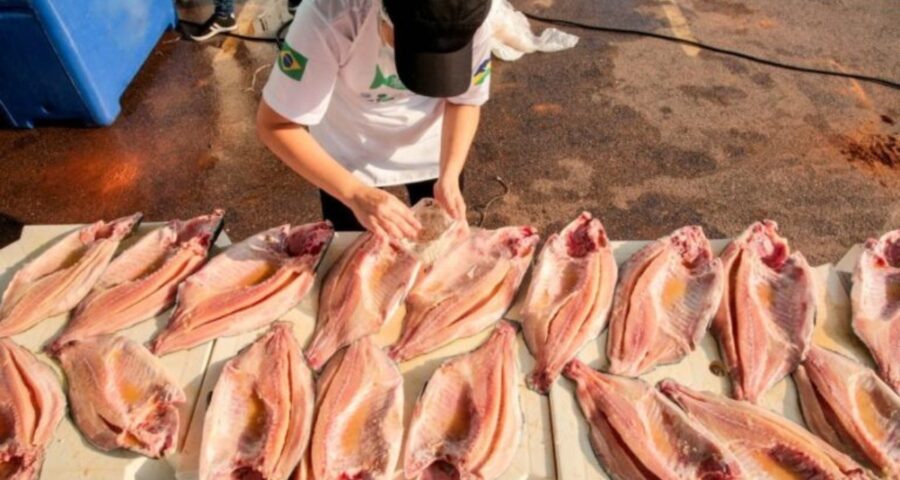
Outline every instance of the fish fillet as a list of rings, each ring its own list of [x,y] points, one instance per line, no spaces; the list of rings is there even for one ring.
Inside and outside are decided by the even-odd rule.
[[[186,401],[185,395],[163,368],[158,359],[138,343],[116,335],[108,335],[88,338],[65,345],[59,352],[59,358],[68,382],[68,395],[75,423],[88,441],[101,450],[108,451],[120,448],[128,449],[152,458],[158,458],[173,452],[176,447],[180,419],[177,406]]]
[[[51,369],[40,361],[30,352],[7,339],[0,339],[0,478],[7,480],[35,480],[39,477],[44,455],[44,448],[52,439],[55,429],[65,413],[65,399],[57,378]]]
[[[177,306],[166,328],[156,336],[151,345],[152,352],[161,355],[193,347],[218,337],[234,335],[263,327],[280,317],[296,305],[311,288],[318,264],[333,235],[333,229],[327,221],[293,227],[283,225],[257,234],[229,248],[212,259],[196,273],[185,280],[179,288]]]
[[[704,427],[718,437],[736,455],[745,479],[802,479],[833,480],[857,478],[865,478],[864,469],[853,460],[796,424],[765,409],[746,402],[720,397],[713,394],[694,391],[671,380],[663,380],[659,385],[659,389],[683,409],[691,420]]]
[[[90,295],[79,304],[64,331],[51,345],[50,350],[57,350],[64,344],[91,336],[111,334],[154,316],[168,309],[174,303],[178,285],[188,276],[200,268],[205,261],[209,250],[220,230],[224,211],[216,210],[212,214],[199,216],[186,221],[174,220],[144,236],[133,246],[114,259],[98,281]]]
[[[404,458],[404,474],[407,479],[437,480],[446,479],[495,479],[506,471],[512,462],[523,432],[523,418],[518,387],[517,344],[515,327],[505,321],[499,323],[487,341],[474,351],[447,361],[437,369],[427,384],[414,409],[408,430]]]
[[[604,374],[590,368],[577,359],[565,366],[565,375],[576,382],[576,395],[582,411],[590,426],[590,439],[595,453],[608,472],[615,478],[656,480],[661,479],[741,479],[741,469],[733,453],[714,436],[697,423],[692,421],[670,400],[641,380]]]
[[[12,336],[29,329],[46,318],[67,312],[76,306],[88,293],[104,272],[122,240],[129,235],[141,219],[141,213],[123,217],[109,222],[99,221],[75,231],[66,236],[16,272],[3,294],[0,306],[0,337]]]
[[[859,338],[867,345],[879,368],[879,374],[896,392],[900,394],[900,229],[887,233],[877,240],[872,239],[868,241],[855,269],[851,296],[853,308],[853,328]]]
[[[837,448],[851,455],[859,461],[870,465],[885,478],[900,478],[900,397],[868,368],[842,355],[814,345],[810,350],[805,360],[794,373],[804,417],[811,430]]]
[[[357,339],[377,332],[387,319],[391,317],[411,287],[420,266],[418,259],[408,250],[396,242],[370,233],[361,235],[343,254],[326,276],[320,297],[316,332],[306,353],[311,368],[318,371],[335,352]]]
[[[390,319],[408,293],[421,269],[428,268],[436,257],[464,238],[466,223],[454,221],[431,199],[423,199],[413,207],[414,214],[424,228],[416,242],[398,242],[367,233],[360,236],[343,254],[326,275],[320,296],[316,331],[306,353],[311,368],[318,371],[335,352],[361,337],[378,332],[383,324]]]
[[[308,442],[313,419],[314,397],[314,386],[311,372],[304,363],[299,345],[291,332],[291,323],[276,321],[267,333],[227,363],[213,391],[212,399],[205,416],[200,457],[200,480],[231,480],[243,479],[276,480],[286,479],[302,458]]]
[[[675,363],[694,350],[705,333],[719,303],[724,287],[724,274],[721,261],[715,258],[710,245],[701,228],[688,225],[646,246],[634,254],[622,268],[621,279],[616,290],[611,314],[607,350],[610,361],[609,372],[620,375],[639,376],[660,364]]]
[[[392,478],[400,452],[403,436],[403,379],[397,367],[368,336],[354,342],[346,349],[336,355],[327,365],[317,384],[317,415],[312,437],[311,450],[312,478],[316,480],[340,480],[355,479],[386,480]]]
[[[721,255],[727,276],[727,286],[712,326],[731,380],[734,397],[755,403],[762,394],[795,369],[808,350],[814,325],[815,309],[814,287],[810,268],[802,254],[798,252],[791,253],[788,242],[778,234],[776,222],[766,220],[752,225],[729,245]]]
[[[416,283],[407,298],[407,311],[400,339],[390,350],[391,357],[398,361],[404,361],[432,351],[454,340],[475,334],[486,329],[501,318],[511,303],[533,256],[539,238],[533,227],[504,227],[496,230],[476,230],[434,262],[432,266]]]
[[[528,386],[539,393],[547,393],[563,368],[587,342],[597,337],[605,326],[617,277],[617,266],[601,222],[585,211],[559,233],[550,237],[540,252],[521,310],[524,338],[536,361],[533,369],[526,379]]]

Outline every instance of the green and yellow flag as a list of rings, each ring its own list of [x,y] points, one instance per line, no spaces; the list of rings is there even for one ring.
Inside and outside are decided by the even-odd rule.
[[[278,64],[280,69],[284,74],[293,79],[299,81],[303,77],[308,61],[306,57],[292,48],[286,43],[284,43],[279,54]]]

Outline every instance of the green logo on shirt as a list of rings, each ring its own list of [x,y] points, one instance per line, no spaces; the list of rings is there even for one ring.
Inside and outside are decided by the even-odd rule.
[[[379,65],[376,64],[375,76],[369,88],[373,90],[378,88],[384,86],[397,90],[406,90],[406,88],[396,74],[385,76],[381,70]]]
[[[284,74],[293,79],[299,81],[303,76],[308,62],[307,58],[292,48],[286,43],[284,43],[280,52],[278,62],[279,68]]]

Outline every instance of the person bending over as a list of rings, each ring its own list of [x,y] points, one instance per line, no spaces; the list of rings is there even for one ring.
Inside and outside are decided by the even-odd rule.
[[[320,189],[323,216],[339,230],[369,230],[381,235],[413,238],[420,227],[407,204],[379,187],[406,185],[412,203],[431,195],[455,218],[465,218],[466,208],[462,193],[462,171],[478,125],[481,105],[488,101],[491,69],[490,32],[485,21],[490,8],[490,0],[307,0],[299,7],[263,93],[257,116],[258,136],[277,157]]]

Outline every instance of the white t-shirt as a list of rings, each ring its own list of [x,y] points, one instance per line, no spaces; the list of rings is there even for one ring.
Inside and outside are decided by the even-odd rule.
[[[397,75],[392,47],[383,40],[379,32],[381,0],[309,0],[301,3],[263,93],[263,98],[272,109],[293,122],[310,126],[310,132],[326,151],[361,180],[376,186],[386,186],[432,179],[438,176],[444,100],[418,95],[406,89]],[[490,77],[490,32],[486,21],[474,36],[472,84],[466,93],[446,100],[458,104],[481,105],[488,100]]]

